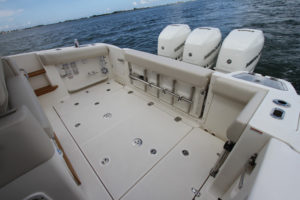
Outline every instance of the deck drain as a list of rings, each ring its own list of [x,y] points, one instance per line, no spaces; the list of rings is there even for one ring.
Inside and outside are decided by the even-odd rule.
[[[134,92],[132,91],[128,91],[128,94],[132,94]]]
[[[155,155],[157,152],[157,150],[155,149],[151,149],[150,152],[151,154]]]
[[[178,116],[173,119],[177,122],[178,122],[182,120],[182,118]]]
[[[73,104],[76,106],[80,104],[77,102]]]
[[[146,105],[151,106],[155,104],[152,102],[150,102]]]
[[[89,93],[88,89],[87,91],[84,92]]]
[[[112,89],[108,89],[105,91],[110,91]]]
[[[186,150],[182,150],[182,154],[185,156],[188,156],[189,154],[190,153]]]
[[[61,99],[60,103],[64,103],[63,99],[62,101]]]
[[[94,105],[99,105],[99,102],[95,102]]]
[[[80,126],[81,124],[80,123],[76,123],[75,126],[76,128]]]
[[[110,159],[107,157],[105,157],[101,162],[102,165],[105,165],[109,163]]]
[[[37,192],[35,193],[34,193],[24,198],[26,199],[23,200],[51,200],[51,198],[44,193],[42,192]]]
[[[132,143],[133,146],[141,146],[143,143],[142,139],[140,138],[135,138]]]
[[[113,116],[112,115],[111,113],[107,113],[103,115],[103,118],[105,119],[109,119]]]
[[[110,82],[105,83],[108,84],[110,84]]]

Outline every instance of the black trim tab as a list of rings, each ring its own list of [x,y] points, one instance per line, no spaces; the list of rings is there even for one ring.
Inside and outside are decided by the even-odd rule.
[[[257,55],[251,60],[246,64],[246,68],[250,66],[257,58],[258,60],[258,58],[261,54],[263,49],[261,49],[261,50],[258,55]]]
[[[184,46],[185,42],[183,42],[183,43],[179,45],[179,46],[174,49],[174,52],[178,51],[178,50]]]
[[[217,50],[220,46],[221,45],[221,41],[220,41],[217,46],[213,49],[206,55],[205,54],[204,59],[207,59],[210,55],[211,57],[211,54]]]

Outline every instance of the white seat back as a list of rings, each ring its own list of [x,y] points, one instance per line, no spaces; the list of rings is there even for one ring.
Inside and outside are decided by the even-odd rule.
[[[19,108],[25,105],[39,122],[51,139],[54,135],[53,130],[48,119],[47,118],[33,90],[28,81],[23,74],[18,71],[20,69],[12,59],[8,58],[4,58],[3,60],[5,64],[6,77],[5,78],[8,95],[9,105],[12,108]],[[5,91],[2,93],[5,94]]]

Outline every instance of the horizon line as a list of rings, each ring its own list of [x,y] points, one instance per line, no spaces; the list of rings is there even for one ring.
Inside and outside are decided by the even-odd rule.
[[[10,30],[0,30],[0,34],[6,34],[12,32],[20,31],[25,30],[36,28],[44,26],[53,25],[57,24],[62,23],[70,22],[79,20],[84,19],[94,18],[104,16],[110,15],[123,13],[126,12],[130,12],[145,9],[147,9],[159,7],[172,5],[181,3],[185,3],[191,1],[196,1],[194,0],[180,0],[182,1],[177,1],[173,3],[170,3],[158,5],[150,6],[135,8],[124,10],[118,10],[106,13],[101,14],[97,14],[89,16],[79,18],[69,19],[52,23],[46,24],[42,24],[26,27],[22,28],[18,28]]]

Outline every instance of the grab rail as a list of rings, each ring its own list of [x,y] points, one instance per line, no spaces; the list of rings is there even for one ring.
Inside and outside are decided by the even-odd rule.
[[[187,97],[181,96],[165,88],[160,87],[153,83],[149,82],[146,81],[139,78],[133,74],[130,74],[129,77],[133,80],[135,80],[141,82],[150,87],[156,88],[157,89],[161,91],[163,91],[161,92],[165,94],[167,93],[175,97],[179,101],[184,101],[190,104],[191,104],[194,102],[190,99],[185,98]]]

